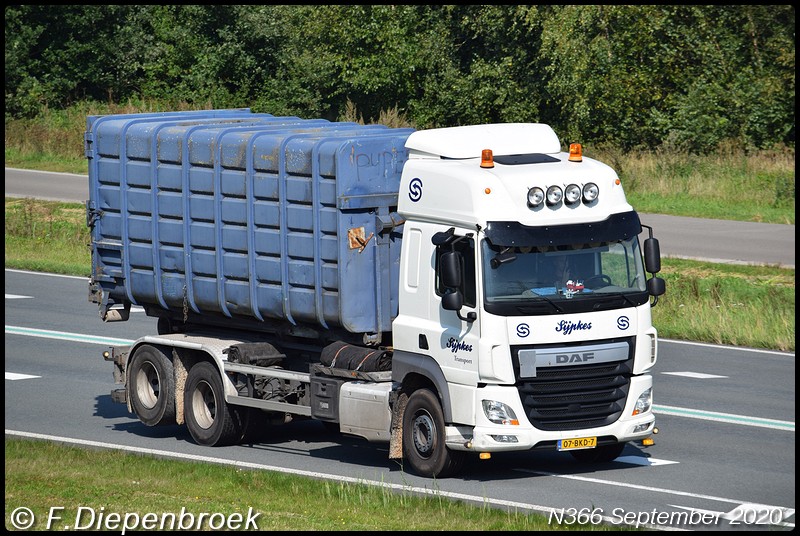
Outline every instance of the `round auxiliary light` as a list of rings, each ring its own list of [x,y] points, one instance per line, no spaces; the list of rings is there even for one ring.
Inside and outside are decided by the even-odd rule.
[[[566,203],[571,205],[580,201],[581,197],[581,188],[576,184],[569,184],[565,189],[564,195]]]
[[[547,203],[550,205],[554,205],[560,203],[563,197],[563,193],[562,189],[558,186],[553,186],[548,187],[546,195]]]
[[[542,204],[545,198],[544,192],[541,188],[537,187],[533,187],[528,190],[527,198],[528,204],[532,207],[536,207]]]
[[[599,190],[598,186],[594,183],[587,183],[583,188],[583,196],[584,202],[589,203],[593,201],[597,198],[599,194]]]

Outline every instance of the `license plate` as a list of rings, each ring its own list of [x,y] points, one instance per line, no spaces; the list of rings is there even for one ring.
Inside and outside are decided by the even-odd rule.
[[[564,439],[558,441],[557,447],[558,451],[594,448],[597,446],[597,437],[586,437],[584,438]]]

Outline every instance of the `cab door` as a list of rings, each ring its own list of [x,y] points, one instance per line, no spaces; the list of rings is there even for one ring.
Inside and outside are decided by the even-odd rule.
[[[480,332],[480,325],[478,321],[476,262],[475,242],[474,233],[458,233],[453,228],[444,233],[436,233],[432,239],[435,246],[435,263],[434,303],[438,302],[438,316],[441,332],[438,343],[437,359],[444,374],[450,383],[475,386],[478,378],[478,359]]]

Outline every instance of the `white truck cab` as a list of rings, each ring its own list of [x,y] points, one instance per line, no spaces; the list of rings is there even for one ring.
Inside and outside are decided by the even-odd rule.
[[[651,322],[650,298],[663,292],[663,281],[657,278],[648,286],[638,236],[643,228],[636,213],[627,202],[619,178],[610,167],[582,156],[576,146],[571,153],[562,152],[556,135],[549,126],[540,124],[497,124],[437,129],[412,133],[406,144],[410,154],[401,179],[398,212],[405,219],[399,283],[399,313],[393,323],[394,356],[393,380],[403,382],[423,369],[441,398],[446,446],[455,451],[490,452],[544,448],[572,451],[579,459],[608,460],[618,456],[627,441],[646,438],[653,433],[652,378],[648,373],[657,360],[657,333]],[[431,437],[430,426],[422,410],[414,436]],[[651,270],[658,271],[657,254],[653,258]]]

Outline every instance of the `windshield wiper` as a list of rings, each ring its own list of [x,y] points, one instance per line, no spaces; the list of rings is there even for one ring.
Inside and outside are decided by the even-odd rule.
[[[534,298],[540,299],[544,301],[551,306],[556,311],[560,313],[565,311],[552,300],[545,296],[532,292]],[[522,306],[518,306],[517,309],[519,312],[526,313],[534,313],[541,308],[534,305],[526,305]]]
[[[629,304],[633,306],[637,306],[642,304],[637,303],[624,293],[619,292],[609,293],[605,293],[597,292],[592,294],[597,300],[593,307],[594,311],[600,309],[603,305],[607,305],[611,301],[616,299],[621,298]],[[604,299],[609,298],[611,299]]]

